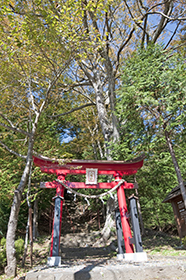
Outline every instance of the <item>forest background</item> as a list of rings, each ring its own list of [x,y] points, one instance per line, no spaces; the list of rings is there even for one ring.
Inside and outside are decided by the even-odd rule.
[[[161,203],[171,189],[180,183],[180,189],[185,179],[185,107],[186,97],[185,60],[185,1],[179,1],[85,1],[53,1],[49,0],[17,1],[3,1],[0,11],[0,43],[1,47],[0,102],[0,236],[7,236],[7,263],[6,274],[16,275],[16,264],[14,242],[18,233],[26,227],[29,207],[33,205],[35,198],[39,200],[39,210],[48,211],[52,194],[39,189],[39,182],[53,179],[43,174],[32,164],[32,154],[61,159],[128,160],[136,157],[144,152],[146,156],[143,167],[137,174],[138,189],[144,226],[166,231],[176,229],[171,205]],[[93,201],[89,207],[103,207],[101,200],[97,206]],[[134,177],[125,179],[133,182]],[[186,193],[181,188],[183,197]]]

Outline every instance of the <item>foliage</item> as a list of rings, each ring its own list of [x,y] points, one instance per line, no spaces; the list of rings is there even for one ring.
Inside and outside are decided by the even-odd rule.
[[[161,159],[159,152],[161,151],[157,151],[153,156],[148,156],[145,161],[142,169],[138,172],[137,179],[139,186],[138,190],[141,207],[144,224],[146,228],[157,229],[163,231],[167,231],[172,230],[176,228],[172,207],[170,203],[162,203],[163,200],[170,191],[177,183],[173,165],[170,156],[168,152],[164,152],[165,159]]]
[[[0,147],[0,167],[1,165],[0,172],[0,228],[3,236],[5,236],[7,228],[10,211],[14,192],[19,181],[24,167],[22,160],[13,155],[11,155],[7,152],[6,151],[2,151]],[[19,229],[21,225],[21,222],[24,222],[25,218],[25,217],[19,220],[19,227],[18,225]]]
[[[133,55],[122,68],[123,70],[122,80],[123,84],[120,93],[121,98],[119,106],[119,111],[121,115],[127,110],[129,116],[130,110],[136,110],[143,121],[146,129],[149,127],[155,134],[159,128],[166,125],[166,129],[169,131],[177,129],[178,134],[185,122],[185,114],[184,114],[186,103],[185,97],[186,93],[186,72],[184,59],[176,53],[170,53],[166,51],[163,51],[162,47],[153,45],[148,47],[144,50],[140,50]]]
[[[182,239],[182,243],[185,248],[186,246],[186,236]]]
[[[6,239],[4,238],[1,239],[0,248],[0,269],[4,268],[6,264]]]
[[[164,129],[166,129],[170,134],[174,143],[179,145],[184,143],[185,134],[184,130],[185,124],[185,109],[186,81],[185,77],[186,73],[184,59],[175,53],[170,53],[163,50],[161,46],[152,45],[145,49],[137,51],[129,60],[125,62],[122,68],[123,73],[122,78],[123,83],[118,94],[118,114],[120,119],[121,141],[121,150],[126,147],[126,150],[129,156],[142,150],[146,151],[148,155],[153,155],[154,151],[159,144],[163,149],[167,149],[162,146],[164,137]],[[118,148],[118,156],[120,155]]]
[[[13,21],[10,25],[13,30],[13,37],[19,48],[26,48],[30,52],[30,56],[34,56],[35,61],[39,61],[37,73],[40,73],[39,80],[39,85],[35,86],[39,91],[38,95],[42,94],[42,87],[46,80],[42,72],[44,70],[48,77],[50,76],[50,69],[55,72],[63,65],[66,57],[70,57],[68,64],[68,69],[64,74],[63,78],[55,87],[56,101],[60,98],[64,101],[62,109],[66,114],[65,105],[67,110],[76,108],[76,104],[81,105],[90,102],[90,105],[96,105],[101,129],[105,141],[109,141],[113,138],[119,138],[117,123],[118,123],[114,113],[116,100],[115,89],[120,82],[117,75],[121,59],[128,57],[139,42],[142,47],[150,42],[155,43],[158,39],[162,39],[166,32],[166,27],[180,14],[179,22],[182,22],[182,12],[183,2],[174,3],[169,1],[160,3],[157,1],[146,1],[145,7],[141,1],[136,5],[136,1],[118,1],[108,0],[95,2],[93,1],[59,1],[57,4],[52,1],[33,1],[31,6],[29,2],[13,1],[11,5],[5,0],[2,12],[8,15],[8,19]],[[22,25],[20,29],[16,23],[20,21]],[[170,36],[169,42],[173,40],[174,36]],[[154,21],[160,21],[155,26]],[[21,30],[21,36],[17,36]],[[178,32],[176,28],[174,35]]]
[[[144,162],[144,166],[138,173],[139,193],[144,221],[146,226],[162,229],[168,228],[175,224],[170,204],[162,204],[163,199],[177,183],[174,167],[167,144],[165,139],[164,130],[169,131],[174,147],[174,151],[177,157],[182,174],[185,178],[185,134],[184,130],[185,126],[186,86],[186,73],[184,60],[177,54],[164,51],[162,47],[157,45],[150,45],[145,49],[141,49],[135,52],[131,58],[125,62],[122,68],[122,84],[121,88],[118,92],[118,115],[120,119],[120,123],[121,139],[119,144],[113,145],[113,157],[120,160],[124,154],[126,159],[130,159],[143,150],[146,154],[146,158]]]
[[[24,240],[22,239],[17,239],[15,242],[16,256],[18,260],[21,256],[22,256],[24,247]]]
[[[4,15],[1,19],[1,45],[3,45],[3,60],[1,60],[1,65],[5,70],[0,77],[1,90],[0,94],[2,97],[0,107],[1,111],[0,116],[0,125],[3,129],[1,135],[1,146],[10,152],[25,159],[26,163],[20,180],[14,196],[14,203],[12,204],[7,233],[7,264],[6,271],[9,276],[16,276],[16,265],[14,245],[19,211],[21,203],[21,197],[26,186],[27,181],[31,168],[33,150],[39,119],[48,102],[50,102],[51,93],[55,94],[55,88],[56,82],[60,79],[65,68],[65,64],[69,57],[67,53],[60,56],[60,67],[55,64],[51,68],[50,59],[45,56],[38,44],[39,37],[34,41],[34,32],[28,21],[29,17],[10,16],[10,8],[5,5],[3,8]],[[37,29],[37,33],[45,37],[40,27],[41,34]],[[11,48],[9,46],[10,37],[12,41]],[[54,59],[57,52],[50,58]],[[18,43],[17,42],[17,34],[19,34]],[[22,144],[27,142],[27,145]]]
[[[6,264],[6,238],[3,237],[1,240],[0,245],[0,269],[4,268]],[[18,261],[21,257],[23,253],[24,247],[24,240],[20,238],[15,241],[16,257]]]

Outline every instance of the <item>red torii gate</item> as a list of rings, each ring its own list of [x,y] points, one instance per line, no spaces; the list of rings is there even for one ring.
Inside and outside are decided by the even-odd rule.
[[[53,174],[57,174],[57,179],[65,183],[65,185],[73,189],[91,188],[94,189],[111,189],[118,185],[118,181],[121,180],[123,175],[129,175],[136,174],[137,172],[143,165],[144,156],[143,155],[133,160],[125,162],[123,161],[107,161],[99,160],[95,161],[91,160],[72,160],[68,162],[64,160],[53,160],[48,158],[42,157],[38,157],[34,156],[33,158],[35,166],[39,166],[41,171],[45,173]],[[41,183],[41,187],[46,188],[56,188],[55,209],[51,242],[50,257],[59,257],[59,248],[61,231],[62,213],[63,202],[64,192],[65,187],[57,181]],[[134,251],[133,245],[130,241],[132,237],[129,223],[127,206],[124,189],[133,189],[134,185],[131,183],[127,183],[125,180],[117,189],[117,194],[122,227],[125,246],[126,253],[133,253]],[[116,180],[109,183],[107,182],[98,183],[90,182],[86,183],[82,182],[70,182],[65,180],[65,176],[68,174],[87,174],[87,171],[94,172],[92,174],[94,178],[96,174],[113,175]],[[94,173],[95,169],[97,173]]]

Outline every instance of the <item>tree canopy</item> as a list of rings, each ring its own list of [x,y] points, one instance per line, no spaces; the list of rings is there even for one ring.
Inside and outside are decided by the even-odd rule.
[[[118,113],[121,119],[121,124],[126,121],[125,127],[130,125],[129,134],[132,153],[134,148],[147,146],[148,151],[152,156],[156,151],[158,144],[159,154],[165,157],[166,146],[162,152],[160,145],[165,139],[169,153],[170,153],[182,194],[186,206],[186,195],[183,180],[177,158],[176,157],[174,147],[177,144],[183,143],[185,136],[182,132],[185,128],[186,85],[186,81],[185,77],[186,73],[185,62],[182,56],[174,52],[166,52],[161,46],[153,45],[138,51],[123,65],[122,85],[119,94]],[[134,124],[134,114],[137,120]]]

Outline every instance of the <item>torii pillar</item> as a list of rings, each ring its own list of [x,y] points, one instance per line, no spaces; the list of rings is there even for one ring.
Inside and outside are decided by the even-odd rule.
[[[116,186],[121,179],[123,175],[129,175],[136,174],[138,170],[143,166],[144,155],[134,160],[126,162],[120,161],[110,161],[74,160],[61,164],[60,160],[54,160],[47,158],[34,157],[34,161],[35,165],[40,167],[41,171],[46,173],[53,174],[57,174],[57,179],[64,182],[68,187],[78,189],[86,188],[99,189],[111,189]],[[64,187],[63,185],[55,181],[51,182],[41,183],[41,187],[48,188],[56,188],[55,205],[55,209],[51,242],[50,256],[52,259],[52,263],[49,265],[59,265],[60,262],[59,251],[61,230],[62,212],[64,192]],[[129,222],[129,217],[126,200],[125,196],[124,189],[133,189],[134,185],[125,181],[117,189],[118,201],[122,227],[125,246],[126,254],[124,255],[133,255],[134,251],[133,245],[131,241],[132,237]],[[101,183],[95,183],[73,182],[65,181],[65,176],[68,174],[87,174],[87,170],[93,173],[96,169],[96,174],[113,175],[116,180],[109,183],[105,182]]]
[[[55,207],[54,212],[53,225],[51,241],[50,256],[50,257],[54,256],[55,257],[59,256],[60,242],[61,231],[62,215],[63,206],[64,192],[64,188],[61,184],[56,182],[56,196],[52,199],[55,199]],[[62,175],[60,175],[59,174],[58,179],[63,181],[66,178]],[[57,259],[57,263],[55,259],[55,265],[57,265],[58,261],[60,261],[60,259]]]

